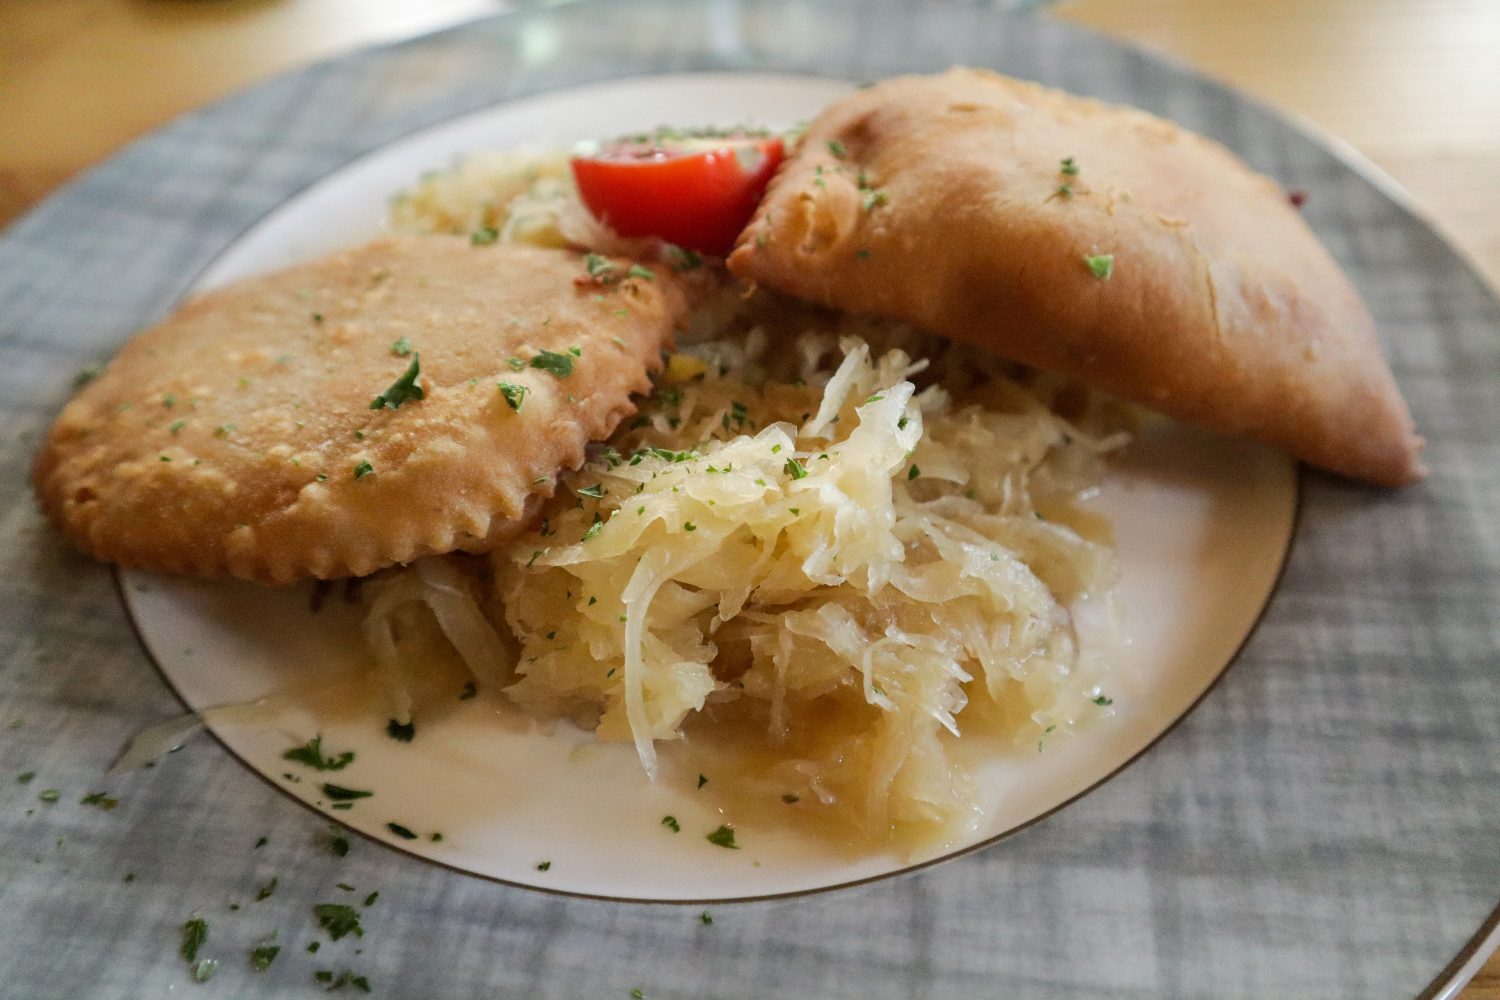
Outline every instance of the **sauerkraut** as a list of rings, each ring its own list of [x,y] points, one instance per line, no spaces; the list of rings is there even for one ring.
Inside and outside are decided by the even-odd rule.
[[[443,635],[481,683],[532,715],[589,725],[601,739],[631,742],[646,772],[658,774],[658,748],[686,738],[740,761],[741,790],[843,818],[876,840],[921,845],[960,840],[978,818],[978,798],[954,742],[969,732],[1037,748],[1103,711],[1107,657],[1080,640],[1079,609],[1108,596],[1116,572],[1106,524],[1079,504],[1102,475],[1102,456],[1125,441],[1119,411],[1095,395],[891,323],[835,315],[760,294],[748,302],[728,288],[705,307],[638,413],[561,482],[530,532],[491,556],[487,573],[464,572],[456,559],[418,564],[371,587],[367,635],[400,719],[411,709],[407,686],[426,648]],[[397,204],[402,226],[457,231],[489,225],[508,238],[594,245],[563,174],[552,171],[487,187],[471,171],[428,180]]]

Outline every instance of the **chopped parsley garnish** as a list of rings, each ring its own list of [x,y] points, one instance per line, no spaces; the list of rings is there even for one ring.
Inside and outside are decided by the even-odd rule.
[[[218,960],[206,958],[199,961],[194,967],[192,973],[193,980],[198,983],[203,983],[211,979],[218,969]]]
[[[615,263],[601,254],[590,252],[585,255],[584,261],[588,277],[575,279],[575,284],[613,285],[621,281],[623,277]],[[627,273],[635,277],[636,264]]]
[[[305,765],[320,771],[340,771],[355,759],[354,751],[345,751],[335,756],[324,756],[321,747],[321,735],[316,735],[304,745],[287,750],[282,755],[283,759]]]
[[[368,908],[376,902],[379,896],[379,891],[375,891],[367,895],[362,904],[363,907]]]
[[[797,804],[800,800],[799,796],[789,793],[781,795],[781,800],[786,804]]]
[[[865,401],[866,405],[880,401],[885,398],[883,394],[877,393],[869,396]]]
[[[572,375],[574,364],[574,356],[570,354],[543,350],[529,361],[530,367],[545,371],[560,379]]]
[[[1106,707],[1113,704],[1113,699],[1107,696],[1100,694],[1091,699],[1095,705],[1102,707]]]
[[[330,837],[329,844],[330,851],[336,856],[343,857],[348,855],[350,847],[349,842],[337,827],[329,827],[329,834]]]
[[[916,479],[920,476],[920,469],[915,463],[909,467],[907,477],[908,481]]]
[[[1100,280],[1109,280],[1112,275],[1114,263],[1114,254],[1102,254],[1100,255],[1085,255],[1084,260],[1094,277]]]
[[[407,840],[416,840],[418,835],[408,828],[400,824],[393,822],[388,822],[386,825],[388,830],[400,838]]]
[[[178,419],[169,424],[168,430],[173,434],[178,434],[187,424],[187,419]]]
[[[20,784],[28,784],[35,778],[35,771],[27,771],[17,775],[16,781]]]
[[[267,944],[254,947],[250,954],[250,962],[252,969],[258,972],[267,970],[279,953],[280,945]]]
[[[353,986],[366,993],[371,993],[371,987],[366,977],[362,975],[355,975],[350,969],[345,969],[335,976],[331,970],[319,970],[314,973],[316,982],[330,984],[325,992],[332,992],[340,990],[347,986]]]
[[[307,945],[306,951],[311,954],[314,954],[318,952],[321,946],[321,942],[314,940]]]
[[[396,409],[405,403],[423,400],[425,393],[421,386],[415,382],[420,373],[420,353],[414,353],[410,364],[403,374],[383,392],[375,397],[369,405],[369,409],[376,410],[384,408]]]
[[[495,243],[499,237],[499,232],[497,228],[489,226],[485,226],[478,229],[471,233],[471,245],[485,245]]]
[[[698,458],[698,453],[693,450],[674,451],[657,447],[649,447],[648,452],[653,456],[670,463],[689,461]]]
[[[206,921],[201,918],[191,918],[182,925],[182,940],[180,948],[180,955],[186,961],[191,963],[197,959],[198,951],[206,941],[208,936],[208,927]]]
[[[350,801],[373,796],[372,791],[352,789],[330,783],[323,783],[322,788],[325,795],[331,800],[340,802]]]
[[[666,248],[673,271],[680,272],[694,270],[702,266],[702,256],[694,251],[673,245]]]
[[[898,419],[897,425],[898,430],[904,430],[909,422],[909,418],[903,416]]]
[[[831,155],[838,159],[844,159],[847,151],[845,146],[842,142],[835,140],[828,140],[827,147]]]
[[[1037,749],[1039,753],[1043,751],[1043,745],[1046,737],[1054,732],[1057,728],[1056,724],[1050,724],[1044,729],[1042,736],[1038,741],[1037,745]]]
[[[273,877],[270,881],[259,888],[255,896],[255,901],[262,901],[270,897],[275,891],[279,881],[278,877]]]
[[[714,922],[713,918],[708,911],[703,911],[700,915],[700,922],[704,925],[712,925]]]
[[[599,513],[596,512],[593,521],[583,535],[581,541],[587,541],[598,535],[602,528],[603,524],[603,520]]]
[[[523,359],[516,357],[509,357],[506,362],[507,366],[514,371],[522,371],[527,367],[527,363]]]
[[[700,789],[707,784],[709,779],[704,775],[700,773],[698,776],[696,787]]]
[[[353,473],[353,479],[358,480],[374,473],[373,465],[367,460],[359,462],[354,468]]]
[[[254,850],[264,846],[269,842],[267,837],[261,835],[254,846]]]
[[[386,729],[387,735],[396,741],[411,743],[415,734],[414,722],[409,721],[403,724],[394,719],[389,719]]]
[[[519,413],[521,411],[528,388],[520,384],[503,381],[499,381],[497,386],[506,404],[514,411]]]
[[[739,849],[735,841],[735,831],[731,826],[722,825],[705,837],[708,841],[716,846],[728,849]]]
[[[38,800],[49,803],[55,803],[60,797],[60,791],[56,789],[46,789],[39,793]]]
[[[325,904],[314,905],[313,910],[324,930],[336,941],[349,934],[359,937],[364,936],[358,912],[351,906],[343,904]]]
[[[464,687],[460,693],[459,700],[468,700],[477,696],[477,686],[475,682],[471,681],[465,683]]]
[[[601,498],[606,495],[606,490],[602,487],[602,483],[597,483],[592,486],[579,488],[575,490],[577,494],[597,499]]]
[[[651,270],[639,264],[632,264],[627,272],[627,277],[632,277],[639,278],[650,281],[654,281],[656,275]]]
[[[673,815],[668,815],[663,817],[661,824],[675,833],[679,833],[681,829],[679,821]]]
[[[1068,176],[1077,176],[1079,172],[1079,167],[1076,162],[1074,157],[1070,156],[1060,160],[1059,172]]]
[[[692,521],[688,521],[684,523],[684,530],[688,532],[692,532],[696,530],[696,526]]]
[[[867,212],[887,204],[888,198],[884,191],[875,189],[865,190],[862,194],[862,208]]]
[[[545,872],[551,869],[552,862],[549,860],[536,864],[536,870]]]
[[[397,356],[404,357],[412,353],[413,346],[411,341],[407,336],[402,336],[391,344],[390,349],[391,353]]]
[[[793,480],[799,480],[806,477],[808,473],[805,467],[801,462],[794,458],[787,459],[783,468],[783,472]]]
[[[645,994],[641,988],[632,988],[629,993],[630,1000],[645,1000]]]
[[[104,372],[104,367],[101,363],[87,367],[79,371],[75,376],[73,380],[73,385],[75,389],[81,387],[98,378]]]
[[[102,810],[107,811],[111,810],[118,805],[118,799],[108,796],[102,792],[94,792],[86,795],[80,800],[80,804],[97,806]]]

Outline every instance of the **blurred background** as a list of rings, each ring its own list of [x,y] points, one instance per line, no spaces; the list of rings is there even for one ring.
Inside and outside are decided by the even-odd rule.
[[[1336,136],[1390,173],[1428,216],[1500,285],[1500,0],[1062,0],[988,0],[1129,39],[1207,72]],[[358,48],[420,34],[539,0],[0,0],[0,227],[73,175],[154,127],[274,73]]]
[[[1493,283],[1500,287],[1500,0],[1062,0],[989,0],[993,3],[1095,29],[1185,62],[1326,131],[1381,167],[1407,189],[1414,204],[1472,258]],[[398,40],[540,0],[0,0],[0,228],[73,176],[154,127],[275,73],[372,44]],[[1500,960],[1492,960],[1461,995],[1464,1000],[1500,1000]]]

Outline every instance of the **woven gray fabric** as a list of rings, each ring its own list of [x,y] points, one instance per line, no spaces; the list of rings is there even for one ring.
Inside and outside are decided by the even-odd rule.
[[[1500,538],[1500,305],[1468,266],[1412,214],[1323,147],[1263,109],[1182,69],[1071,28],[961,7],[912,8],[904,4],[617,0],[498,18],[287,75],[165,128],[73,183],[0,236],[0,408],[0,513],[0,998],[33,999],[312,995],[314,968],[353,969],[389,998],[622,998],[638,986],[649,998],[1412,997],[1430,989],[1493,913],[1500,890]],[[579,901],[497,885],[423,863],[357,838],[344,859],[327,851],[326,823],[273,790],[206,738],[148,770],[107,780],[102,772],[134,731],[182,710],[134,639],[108,571],[71,551],[39,521],[24,480],[31,453],[82,366],[109,355],[133,329],[166,313],[204,264],[268,209],[347,159],[406,132],[512,96],[649,71],[767,68],[866,79],[971,62],[1159,112],[1221,140],[1290,187],[1313,192],[1305,212],[1369,301],[1423,433],[1433,475],[1418,487],[1387,495],[1307,473],[1299,534],[1278,592],[1239,661],[1196,710],[1131,768],[1059,813],[990,849],[918,874],[831,894],[715,908],[710,926],[692,908]],[[366,936],[303,950],[318,935],[313,903],[357,901],[338,881],[381,894],[364,919]],[[217,978],[195,987],[177,950],[180,925],[196,910],[208,918]],[[266,973],[249,970],[248,949],[276,928],[284,951]],[[84,793],[106,789],[121,802],[110,812],[78,804]],[[254,903],[255,890],[275,875],[276,895]]]

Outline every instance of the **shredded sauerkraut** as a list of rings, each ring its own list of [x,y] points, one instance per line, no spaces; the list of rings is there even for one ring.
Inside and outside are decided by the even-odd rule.
[[[1106,527],[1076,502],[1099,482],[1102,454],[1124,442],[1118,412],[1094,395],[890,323],[836,316],[758,294],[749,304],[728,290],[700,311],[688,343],[670,362],[640,413],[562,482],[532,531],[491,557],[490,574],[461,573],[455,560],[426,560],[369,588],[368,640],[392,695],[395,717],[407,717],[414,628],[430,643],[444,634],[480,683],[537,716],[567,718],[595,728],[600,739],[631,741],[648,773],[658,769],[658,744],[685,736],[740,754],[756,787],[789,803],[843,815],[877,839],[918,845],[960,838],[977,818],[975,789],[952,747],[963,732],[980,731],[1026,746],[1061,734],[1101,711],[1106,660],[1081,644],[1074,619],[1084,602],[1106,596],[1116,573]],[[406,228],[460,231],[491,225],[506,238],[593,244],[563,174],[546,170],[485,200],[473,169],[426,181],[398,202],[397,221]]]

